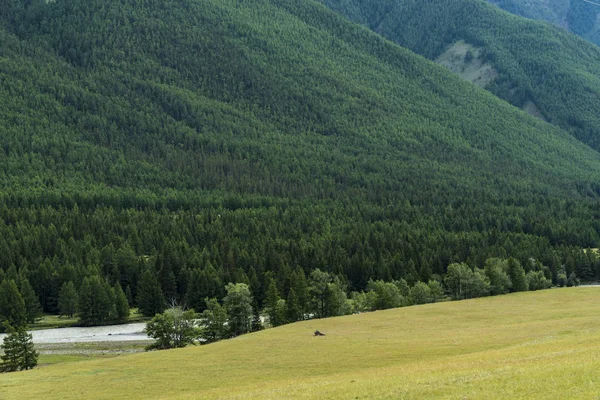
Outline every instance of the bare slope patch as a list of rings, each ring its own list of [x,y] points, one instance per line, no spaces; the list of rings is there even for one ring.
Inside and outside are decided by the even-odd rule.
[[[535,103],[534,104],[531,100],[527,100],[524,104],[522,108],[525,112],[544,121],[546,121],[546,119]]]
[[[453,72],[466,80],[484,88],[498,76],[498,72],[488,63],[483,59],[483,53],[480,48],[476,48],[472,45],[460,40],[451,45],[445,52],[438,56],[435,62],[448,68]]]
[[[477,48],[470,44],[460,40],[451,45],[445,52],[438,56],[435,62],[446,67],[459,76],[468,81],[484,88],[498,77],[499,73],[493,66],[485,61],[482,48]],[[545,117],[533,101],[528,100],[523,104],[522,109],[529,114],[542,120],[546,121]]]

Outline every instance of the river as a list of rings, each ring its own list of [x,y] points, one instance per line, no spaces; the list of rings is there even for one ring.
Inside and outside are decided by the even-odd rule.
[[[139,341],[150,340],[144,331],[146,323],[133,323],[129,324],[92,327],[78,327],[49,329],[30,331],[34,344],[51,343],[63,343],[106,342]],[[5,336],[5,334],[0,334],[0,343]]]

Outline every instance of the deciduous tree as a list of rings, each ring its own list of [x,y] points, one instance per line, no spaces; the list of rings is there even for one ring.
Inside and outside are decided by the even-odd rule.
[[[253,312],[252,305],[252,297],[249,288],[247,284],[239,283],[236,284],[230,283],[225,287],[227,294],[223,301],[225,307],[227,311],[229,327],[232,336],[237,336],[249,332],[251,329],[251,320]]]
[[[174,348],[180,348],[194,343],[201,333],[201,329],[197,325],[195,312],[192,310],[183,311],[180,307],[168,308],[164,313],[155,315],[151,321],[146,324],[146,331],[149,336],[157,341],[147,347],[147,350],[155,349],[160,350]]]

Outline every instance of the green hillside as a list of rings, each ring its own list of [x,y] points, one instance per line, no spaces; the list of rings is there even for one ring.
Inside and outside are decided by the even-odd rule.
[[[56,313],[58,292],[63,284],[72,280],[78,288],[86,275],[99,275],[130,290],[134,303],[139,279],[146,269],[156,276],[166,298],[184,299],[190,278],[202,271],[203,295],[220,298],[227,282],[249,282],[258,307],[264,297],[263,278],[270,272],[285,296],[293,271],[319,268],[339,275],[349,289],[362,289],[368,279],[406,279],[410,284],[443,273],[450,262],[462,260],[481,267],[487,257],[516,257],[530,270],[532,256],[550,268],[553,280],[561,270],[588,280],[597,276],[597,256],[580,249],[599,246],[600,156],[558,128],[531,117],[430,62],[345,19],[315,2],[211,0],[58,0],[44,3],[13,0],[1,4],[0,62],[0,279],[30,280],[45,312]]]
[[[56,365],[18,373],[0,375],[0,389],[4,400],[21,400],[45,398],[78,399],[150,398],[175,399],[461,399],[589,399],[597,397],[599,380],[597,372],[600,365],[600,323],[597,316],[598,288],[573,288],[412,307],[334,318],[300,322],[204,346]],[[327,333],[325,337],[312,337],[315,328]]]
[[[514,0],[488,0],[492,3],[514,14],[537,20],[546,21],[569,30],[596,44],[600,44],[600,26],[597,21],[598,14],[600,13],[600,6],[592,2],[588,2],[581,0],[549,0],[530,2],[532,1]]]
[[[600,149],[600,120],[597,111],[600,107],[600,48],[558,27],[513,16],[481,0],[430,0],[419,2],[408,0],[397,1],[387,0],[321,0],[328,6],[352,20],[367,26],[383,36],[432,60],[437,59],[462,41],[469,45],[471,50],[465,65],[456,65],[459,73],[472,64],[488,65],[495,70],[490,83],[483,82],[486,88],[501,98],[570,132],[580,140],[596,149]],[[461,62],[465,61],[466,51],[451,54]],[[479,76],[471,74],[471,81]]]

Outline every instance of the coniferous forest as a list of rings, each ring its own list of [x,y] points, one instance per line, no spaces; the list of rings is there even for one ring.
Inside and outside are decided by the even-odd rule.
[[[355,22],[363,24],[384,37],[430,59],[434,60],[453,44],[459,41],[463,41],[475,47],[481,54],[481,61],[492,66],[499,75],[485,87],[499,97],[520,108],[533,104],[538,110],[539,116],[552,124],[560,127],[595,149],[600,151],[600,121],[597,111],[600,106],[600,48],[559,27],[514,16],[482,0],[430,0],[419,2],[408,0],[321,0],[321,2]],[[573,8],[583,8],[585,15],[595,17],[590,8],[597,12],[600,8],[583,2],[574,2]],[[541,6],[543,2],[535,2],[532,7]]]
[[[41,312],[71,315],[78,309],[86,325],[127,319],[125,301],[151,316],[172,299],[203,312],[209,298],[223,299],[227,283],[247,283],[258,309],[273,292],[286,299],[297,281],[318,269],[348,293],[375,290],[382,282],[443,283],[448,295],[463,298],[445,277],[451,264],[453,273],[480,276],[489,258],[513,259],[533,278],[539,271],[556,285],[566,278],[592,280],[600,277],[600,265],[595,250],[600,240],[600,154],[574,137],[570,129],[533,118],[486,91],[461,80],[443,68],[347,20],[317,2],[210,0],[67,0],[45,1],[5,0],[0,3],[0,273],[6,293],[18,291],[32,319]],[[422,284],[411,296],[418,305]]]

